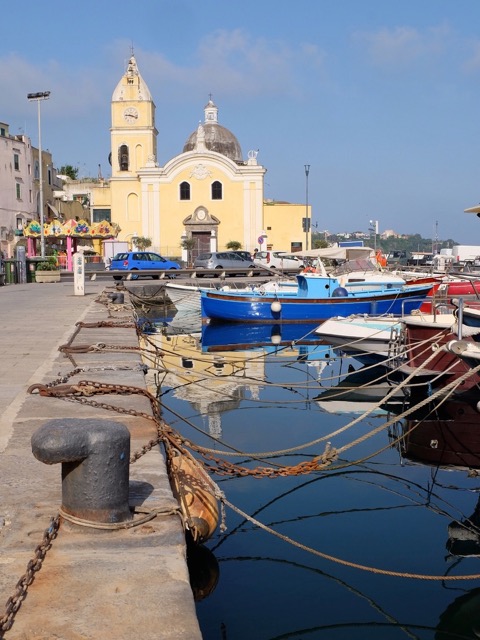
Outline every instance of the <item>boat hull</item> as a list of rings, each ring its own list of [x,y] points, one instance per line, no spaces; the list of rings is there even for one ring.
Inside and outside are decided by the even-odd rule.
[[[386,314],[402,315],[418,309],[431,288],[427,285],[406,290],[377,295],[367,295],[355,297],[303,297],[299,295],[268,295],[204,291],[201,298],[202,310],[202,319],[217,322],[247,322],[251,323],[262,322],[278,322],[282,323],[297,322],[319,322],[337,315],[345,316],[355,314],[379,315]]]

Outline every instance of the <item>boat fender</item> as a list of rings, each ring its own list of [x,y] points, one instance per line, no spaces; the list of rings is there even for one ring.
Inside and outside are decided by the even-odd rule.
[[[282,309],[281,304],[278,300],[275,300],[271,305],[271,311],[274,313],[280,313],[281,309]]]
[[[338,287],[334,289],[332,293],[332,297],[348,297],[348,292],[346,288],[342,287]]]

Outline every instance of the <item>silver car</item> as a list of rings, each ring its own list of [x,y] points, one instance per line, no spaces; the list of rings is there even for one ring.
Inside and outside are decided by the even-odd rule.
[[[255,265],[252,260],[246,260],[240,256],[236,251],[226,251],[224,252],[214,252],[202,253],[195,259],[193,267],[197,269],[211,269],[215,270],[230,269],[239,269],[243,268],[248,269],[255,268]]]

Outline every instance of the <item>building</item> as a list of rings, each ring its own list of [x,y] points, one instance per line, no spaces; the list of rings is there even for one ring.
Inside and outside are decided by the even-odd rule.
[[[245,160],[240,144],[233,133],[219,123],[219,110],[211,96],[204,108],[204,120],[187,138],[180,153],[161,167],[157,161],[157,147],[156,108],[150,91],[139,71],[136,60],[132,54],[125,72],[113,92],[111,104],[111,178],[96,180],[82,186],[89,203],[90,223],[109,221],[119,226],[118,240],[130,241],[135,236],[149,237],[153,248],[167,256],[185,258],[185,240],[193,247],[192,257],[209,250],[223,250],[230,241],[240,242],[242,248],[252,251],[260,246],[290,251],[304,248],[305,236],[301,223],[307,209],[304,204],[264,202],[264,176],[267,170],[258,162],[257,151],[249,151]],[[75,181],[65,186],[70,193],[81,193],[80,185]]]
[[[30,138],[23,134],[11,135],[9,129],[9,124],[0,122],[0,250],[5,257],[13,257],[15,244],[22,235],[24,225],[33,220],[40,220],[40,200],[39,179],[40,173],[38,149],[33,148]],[[54,174],[51,154],[47,151],[42,154],[42,159],[44,182],[44,201],[45,213],[53,202],[53,178]]]

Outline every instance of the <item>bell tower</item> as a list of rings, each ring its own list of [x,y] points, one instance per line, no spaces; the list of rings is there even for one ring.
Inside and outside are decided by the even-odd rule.
[[[125,72],[113,93],[111,104],[111,153],[112,179],[130,179],[136,177],[140,169],[150,163],[155,162],[157,154],[157,138],[158,132],[155,126],[155,106],[148,87],[139,72],[135,57],[132,52]]]

